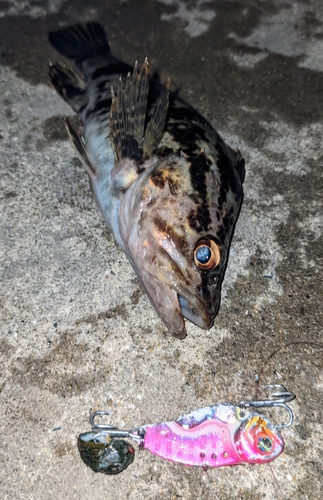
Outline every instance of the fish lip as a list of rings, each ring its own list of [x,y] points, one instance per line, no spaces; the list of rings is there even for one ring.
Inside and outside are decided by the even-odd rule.
[[[135,262],[129,254],[127,254],[129,260],[147,296],[159,317],[164,324],[168,329],[170,335],[180,340],[184,339],[187,334],[184,321],[184,317],[181,313],[181,309],[179,304],[176,300],[176,291],[173,287],[161,282],[153,275],[148,272],[143,268],[139,274],[138,268]],[[167,302],[162,305],[160,303],[161,296],[158,297],[158,289],[162,294],[163,299]],[[150,279],[152,278],[155,283],[153,287]],[[173,306],[170,307],[171,303]]]
[[[221,281],[217,276],[216,293],[216,297],[210,297],[207,304],[196,288],[195,293],[189,290],[187,286],[187,280],[181,269],[181,274],[186,285],[181,285],[181,280],[175,280],[171,283],[162,282],[156,275],[149,270],[142,268],[139,273],[137,264],[128,253],[128,257],[136,274],[150,301],[162,321],[169,330],[170,335],[182,340],[187,335],[184,318],[202,329],[207,330],[211,328],[220,305],[221,289]],[[163,289],[163,294],[169,301],[167,307],[164,309],[160,302],[161,296],[157,297],[154,292],[158,289]],[[151,277],[156,285],[152,288]]]
[[[202,329],[207,330],[213,327],[214,319],[219,309],[221,293],[221,281],[217,275],[216,290],[216,297],[211,298],[206,302],[203,296],[202,297],[196,288],[195,293],[187,288],[188,280],[181,269],[181,274],[185,285],[179,280],[174,280],[172,284],[168,283],[161,283],[157,277],[149,272],[148,273],[153,279],[156,285],[164,287],[164,291],[174,305],[172,313],[177,317],[177,323],[181,315],[181,328],[178,324],[175,331],[174,326],[170,326],[173,322],[163,313],[159,303],[156,301],[144,276],[139,274],[137,266],[133,264],[134,269],[142,284],[146,293],[160,318],[169,329],[170,333],[177,338],[182,339],[186,336],[186,331],[184,318]],[[169,292],[165,292],[168,288]],[[171,260],[174,261],[170,255]]]
[[[199,299],[199,310],[197,311],[193,304],[191,304],[189,299],[185,298],[179,293],[177,293],[178,301],[181,311],[183,317],[197,326],[205,330],[210,329],[213,325],[214,317],[217,311],[211,313]],[[196,295],[192,294],[195,300],[194,302],[196,303]]]
[[[202,329],[207,330],[213,326],[215,317],[220,309],[223,268],[214,272],[207,272],[207,278],[208,284],[206,285],[207,295],[203,294],[201,290],[197,287],[194,291],[190,291],[185,286],[184,288],[178,287],[176,290],[179,304],[183,317]]]

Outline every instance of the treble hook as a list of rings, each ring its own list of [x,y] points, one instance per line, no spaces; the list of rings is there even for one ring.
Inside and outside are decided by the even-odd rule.
[[[142,429],[138,428],[133,429],[129,430],[122,430],[118,429],[115,425],[107,424],[96,424],[94,421],[95,417],[98,416],[111,415],[111,412],[107,411],[95,411],[90,413],[89,421],[93,432],[96,432],[101,435],[107,436],[113,438],[113,437],[124,438],[130,438],[136,441],[138,444],[140,446],[144,436]]]
[[[270,407],[282,407],[288,411],[289,415],[289,421],[284,424],[277,425],[274,427],[280,429],[289,427],[293,424],[294,417],[293,413],[291,409],[286,403],[292,400],[296,397],[295,394],[287,390],[283,385],[275,384],[270,384],[262,387],[265,389],[267,388],[278,389],[281,391],[275,392],[271,395],[271,399],[257,400],[247,400],[239,402],[236,406],[240,407],[243,410],[251,407],[255,408]]]

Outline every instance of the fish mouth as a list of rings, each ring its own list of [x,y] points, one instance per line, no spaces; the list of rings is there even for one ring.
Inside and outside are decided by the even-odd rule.
[[[178,272],[176,276],[169,272],[160,272],[159,268],[155,269],[151,266],[142,265],[139,273],[137,262],[136,264],[128,253],[128,257],[140,281],[142,286],[160,318],[165,325],[169,329],[169,334],[179,339],[183,339],[187,335],[184,318],[202,329],[206,330],[212,327],[214,319],[219,309],[221,292],[221,279],[212,277],[209,283],[205,287],[206,291],[203,293],[199,291],[199,286],[193,284],[185,278],[182,272]]]
[[[214,318],[218,309],[217,306],[215,313],[212,306],[212,311],[208,310],[207,305],[203,303],[201,299],[193,293],[188,293],[185,291],[180,292],[173,287],[161,282],[155,278],[148,283],[143,282],[144,288],[152,304],[171,335],[179,339],[183,339],[187,334],[184,318],[202,329],[206,330],[212,327]],[[154,286],[150,286],[153,280]]]
[[[218,287],[214,287],[215,296],[204,297],[199,294],[197,290],[189,290],[182,281],[171,284],[159,281],[154,275],[153,280],[150,274],[150,280],[143,283],[146,292],[149,298],[163,322],[167,327],[171,335],[180,339],[184,338],[187,335],[184,318],[202,329],[207,330],[213,326],[214,318],[219,309],[220,299],[220,292]]]
[[[150,273],[142,269],[140,275],[137,271],[136,266],[134,266],[137,275],[151,303],[162,321],[168,329],[169,334],[179,339],[183,339],[187,335],[184,318],[201,328],[206,330],[212,327],[214,318],[219,307],[214,308],[214,302],[208,310],[208,304],[204,304],[202,299],[197,294],[188,291],[185,286],[183,287],[178,283],[169,284],[162,281]],[[218,299],[215,303],[219,303]]]
[[[209,329],[213,324],[213,320],[214,316],[212,313],[208,312],[206,308],[201,304],[200,310],[196,312],[196,309],[182,296],[178,293],[178,300],[181,311],[184,318],[185,318],[197,326],[203,329]],[[202,307],[204,311],[201,311]]]

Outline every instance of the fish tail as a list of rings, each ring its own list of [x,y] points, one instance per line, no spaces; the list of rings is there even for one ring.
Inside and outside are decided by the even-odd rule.
[[[110,56],[110,50],[104,29],[98,22],[89,22],[86,24],[77,24],[57,31],[49,32],[49,41],[54,48],[63,56],[74,61],[79,66],[81,66],[83,61],[94,56]]]
[[[104,28],[98,23],[89,21],[86,25],[79,24],[49,33],[49,42],[60,54],[74,62],[79,71],[69,68],[62,64],[58,63],[50,66],[49,76],[51,83],[60,96],[67,102],[76,113],[80,113],[87,104],[86,89],[87,85],[86,81],[94,68],[104,63],[107,64],[112,57],[105,33]]]

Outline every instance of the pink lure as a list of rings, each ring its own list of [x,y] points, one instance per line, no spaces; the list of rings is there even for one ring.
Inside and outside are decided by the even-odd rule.
[[[142,426],[139,430],[142,434],[140,446],[163,459],[191,466],[216,467],[246,463],[262,463],[272,461],[281,454],[284,448],[284,440],[276,428],[259,413],[246,411],[242,412],[240,408],[229,404],[220,404],[193,411],[180,417],[175,421]]]
[[[242,401],[238,404],[222,403],[196,410],[181,416],[176,421],[145,425],[127,431],[108,424],[95,424],[94,419],[98,416],[104,416],[110,413],[106,411],[97,411],[90,414],[90,423],[93,431],[79,435],[78,446],[82,460],[96,472],[102,472],[109,475],[118,473],[125,469],[134,460],[134,449],[124,438],[129,438],[137,442],[140,449],[145,449],[166,460],[190,466],[217,467],[247,463],[263,463],[272,461],[280,455],[284,449],[284,441],[278,429],[289,427],[293,422],[293,412],[286,403],[295,398],[294,394],[280,385],[270,385],[266,388],[280,389],[269,399],[250,401]],[[247,408],[267,408],[276,407],[284,408],[289,414],[288,422],[275,426],[261,414]]]

